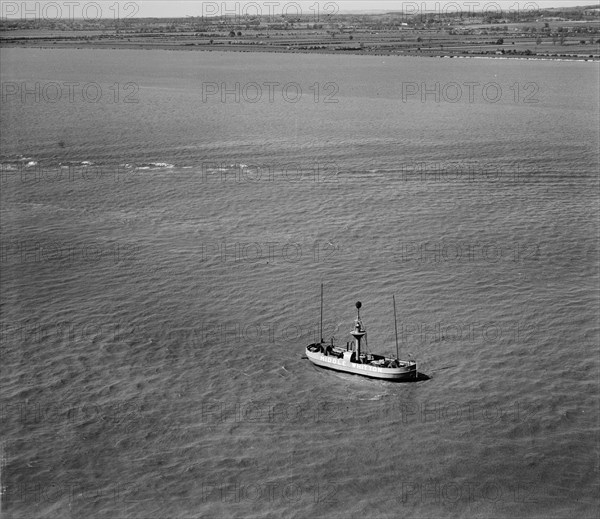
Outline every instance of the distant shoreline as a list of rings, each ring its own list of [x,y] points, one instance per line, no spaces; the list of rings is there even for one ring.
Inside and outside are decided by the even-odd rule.
[[[543,54],[519,54],[477,53],[471,51],[467,53],[457,51],[453,52],[425,49],[421,51],[408,51],[404,52],[380,50],[345,50],[323,49],[313,50],[276,48],[269,46],[263,47],[244,45],[171,44],[149,44],[113,42],[93,43],[81,41],[67,43],[45,39],[42,43],[34,38],[30,40],[10,41],[0,41],[0,49],[7,48],[65,49],[84,50],[88,49],[101,50],[154,50],[216,52],[272,53],[276,54],[341,55],[387,57],[439,58],[454,59],[511,59],[523,60],[600,62],[600,55],[594,55],[593,57],[576,54],[549,55]]]
[[[113,6],[101,16],[92,19],[83,13],[51,18],[40,8],[38,16],[28,20],[27,16],[19,18],[16,10],[13,18],[0,20],[0,47],[43,48],[170,50],[338,55],[431,57],[444,58],[502,58],[507,59],[575,61],[600,61],[600,10],[593,6],[577,6],[546,9],[527,4],[521,9],[511,7],[508,11],[483,9],[415,9],[417,2],[408,10],[357,14],[332,12],[326,5],[292,13],[285,9],[275,9],[267,14],[259,7],[248,12],[238,4],[234,10],[226,10],[216,2],[208,2],[212,6],[200,16],[139,18],[126,8],[115,13]]]

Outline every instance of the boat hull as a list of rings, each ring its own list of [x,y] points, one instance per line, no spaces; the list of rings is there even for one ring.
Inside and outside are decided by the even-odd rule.
[[[314,352],[306,348],[306,355],[311,362],[318,366],[335,370],[364,376],[373,378],[400,381],[409,381],[417,379],[417,371],[416,362],[412,361],[403,361],[404,366],[396,368],[379,367],[367,364],[360,364],[349,361],[343,358],[338,358],[334,356],[325,355],[320,352]]]

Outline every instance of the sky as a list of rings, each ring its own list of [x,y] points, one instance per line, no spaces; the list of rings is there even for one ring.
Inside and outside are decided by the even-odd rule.
[[[45,0],[30,1],[15,0],[0,0],[1,19],[80,19],[150,17],[221,16],[227,15],[252,16],[258,14],[276,16],[284,14],[291,16],[296,14],[309,15],[320,18],[329,14],[352,12],[401,11],[414,14],[435,13],[451,13],[461,10],[467,12],[515,12],[543,8],[584,5],[593,5],[597,0],[492,0],[338,0],[334,1],[308,0],[218,0],[211,1],[197,0]]]

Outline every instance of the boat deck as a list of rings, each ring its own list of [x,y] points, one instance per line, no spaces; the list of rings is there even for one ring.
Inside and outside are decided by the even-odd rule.
[[[375,378],[401,380],[417,379],[417,369],[415,361],[406,361],[388,358],[379,355],[365,354],[360,354],[360,362],[355,362],[355,356],[354,352],[324,346],[317,344],[313,344],[306,348],[306,354],[309,360],[319,366],[341,371],[367,376]]]

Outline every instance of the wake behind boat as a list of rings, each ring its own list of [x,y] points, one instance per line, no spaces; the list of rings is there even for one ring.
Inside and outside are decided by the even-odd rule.
[[[309,344],[306,349],[306,356],[315,365],[327,368],[374,378],[401,381],[413,381],[417,379],[417,370],[416,361],[410,360],[399,360],[398,355],[397,328],[396,326],[396,338],[397,358],[380,355],[365,353],[361,352],[361,341],[366,334],[366,330],[360,318],[361,301],[356,303],[357,313],[354,328],[350,333],[354,338],[353,343],[347,342],[345,349],[335,346],[333,337],[330,344],[324,343],[323,339],[318,343]],[[321,288],[321,324],[322,322],[322,286]],[[395,298],[394,300],[394,317],[395,315]]]

